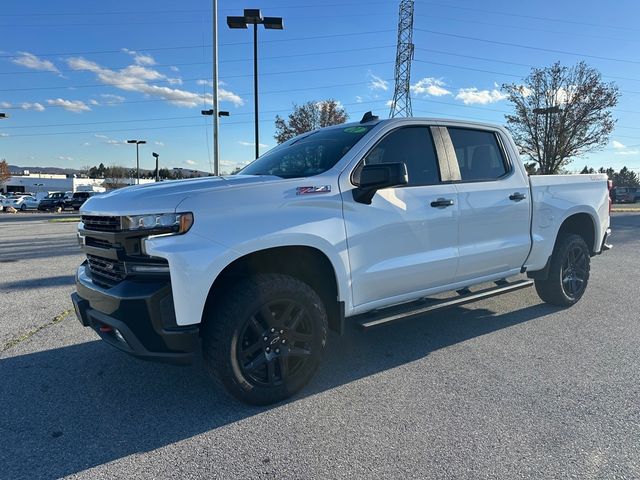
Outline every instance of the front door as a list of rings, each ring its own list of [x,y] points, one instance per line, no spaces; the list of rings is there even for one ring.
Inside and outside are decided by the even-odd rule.
[[[452,282],[455,277],[458,259],[458,203],[455,188],[452,184],[443,182],[432,134],[427,125],[399,127],[384,135],[368,152],[351,176],[351,182],[357,186],[359,169],[361,164],[404,162],[407,167],[409,182],[406,186],[378,190],[370,205],[355,202],[351,190],[343,192],[344,215],[352,280],[353,307],[375,303],[372,307],[408,300],[427,289]],[[352,174],[348,170],[343,175]]]

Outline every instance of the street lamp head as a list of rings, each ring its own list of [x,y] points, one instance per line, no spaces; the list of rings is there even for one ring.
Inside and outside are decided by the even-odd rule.
[[[244,9],[244,19],[247,25],[248,24],[258,24],[263,23],[263,19],[261,13],[259,9]]]
[[[219,111],[218,114],[219,117],[223,117],[223,116],[227,117],[231,114],[227,111]]]
[[[159,154],[155,152],[152,152],[152,156],[156,158],[156,160],[159,156]]]
[[[8,118],[9,116],[8,114],[4,113],[0,113],[0,119]]]
[[[201,110],[201,114],[203,115],[207,115],[209,116],[213,115],[214,112],[213,109],[208,109],[210,110]]]
[[[144,141],[140,140],[142,141],[139,141],[136,143],[141,144],[145,144],[148,142]]]
[[[281,17],[264,17],[263,22],[265,30],[266,29],[270,29],[283,30],[283,18]]]
[[[227,19],[227,24],[229,28],[234,29],[247,29],[247,23],[245,19],[245,17],[233,16],[228,16]]]
[[[130,144],[136,144],[137,142],[137,140],[127,140],[127,143]]]

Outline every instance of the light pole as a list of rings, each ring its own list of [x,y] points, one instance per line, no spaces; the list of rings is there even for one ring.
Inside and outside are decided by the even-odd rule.
[[[128,140],[127,143],[130,144],[135,144],[136,146],[136,172],[137,182],[135,183],[139,184],[140,175],[139,168],[139,145],[142,144],[146,144],[146,141],[140,140]]]
[[[152,155],[155,159],[156,166],[155,167],[155,181],[158,182],[159,182],[159,154],[155,152],[152,152]]]
[[[219,126],[218,118],[224,116],[229,116],[229,111],[218,111],[217,118],[214,119],[214,169],[213,174],[216,176],[220,175],[219,154],[218,146],[217,133]],[[214,116],[214,109],[208,109],[206,110],[201,110],[201,114],[207,116]]]
[[[257,48],[257,25],[263,24],[265,29],[270,29],[283,30],[283,17],[262,17],[261,13],[259,9],[244,9],[244,16],[227,16],[227,25],[232,29],[246,29],[249,24],[253,24],[254,76],[254,91],[255,143],[255,157],[258,158],[259,154],[259,119],[258,96],[258,62],[257,57],[258,53]]]

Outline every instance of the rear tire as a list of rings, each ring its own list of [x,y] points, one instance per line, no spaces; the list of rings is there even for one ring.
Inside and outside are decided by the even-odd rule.
[[[578,302],[584,293],[588,284],[590,272],[590,254],[587,244],[581,236],[573,234],[565,234],[558,238],[551,257],[548,279],[535,279],[535,288],[540,298],[547,303],[564,307],[570,306]]]
[[[318,368],[326,342],[327,334],[327,315],[323,303],[314,290],[298,279],[282,274],[258,274],[242,279],[222,295],[218,295],[214,304],[208,305],[205,311],[203,334],[203,352],[206,365],[210,373],[222,383],[229,393],[244,402],[256,405],[264,405],[274,403],[290,397],[305,386]]]
[[[24,212],[25,210],[26,212],[26,204],[22,204],[20,208],[20,210]]]

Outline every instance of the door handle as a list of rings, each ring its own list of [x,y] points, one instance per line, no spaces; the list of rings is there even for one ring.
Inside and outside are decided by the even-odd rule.
[[[454,205],[454,201],[450,199],[438,198],[440,199],[435,200],[430,203],[431,207],[437,208],[444,207],[452,206]]]
[[[519,192],[515,192],[515,193],[509,196],[509,198],[510,200],[518,202],[522,200],[526,199],[526,195],[522,193]]]

